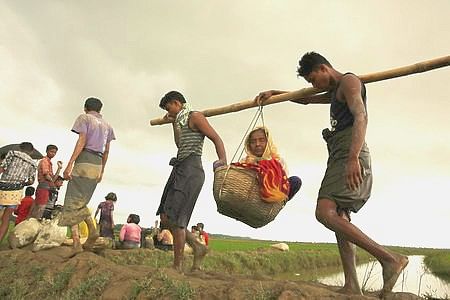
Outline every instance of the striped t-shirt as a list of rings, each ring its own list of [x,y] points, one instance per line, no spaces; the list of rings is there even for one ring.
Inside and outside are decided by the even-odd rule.
[[[205,136],[201,132],[190,129],[188,125],[189,123],[189,119],[186,125],[180,127],[179,147],[178,148],[177,159],[182,160],[186,158],[192,154],[201,156],[203,147],[204,139]]]

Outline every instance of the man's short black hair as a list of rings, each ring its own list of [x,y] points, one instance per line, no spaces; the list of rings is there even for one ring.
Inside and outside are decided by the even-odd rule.
[[[139,224],[140,220],[140,219],[139,215],[135,214],[130,214],[128,218],[129,218],[131,223],[138,224]]]
[[[308,76],[311,72],[318,68],[321,64],[324,64],[330,67],[332,67],[332,66],[326,58],[319,54],[315,52],[309,52],[305,54],[304,54],[301,59],[300,58],[298,69],[297,67],[297,72],[298,76],[304,77]]]
[[[25,190],[25,196],[33,196],[35,192],[35,188],[31,186],[28,186]]]
[[[197,223],[197,227],[200,231],[200,229],[203,230],[204,228],[204,224],[202,223]]]
[[[101,101],[99,99],[92,97],[88,97],[85,102],[84,107],[87,111],[91,111],[100,112],[103,105]]]
[[[165,109],[168,102],[169,103],[171,101],[177,100],[181,102],[182,103],[186,103],[186,101],[184,97],[180,92],[176,91],[170,91],[164,95],[160,101],[159,107],[163,109]]]
[[[29,153],[33,152],[34,148],[33,144],[29,142],[22,142],[19,146],[20,150],[25,152]]]
[[[57,150],[58,150],[58,147],[55,145],[49,144],[48,146],[47,144],[46,151],[47,152],[54,149]]]

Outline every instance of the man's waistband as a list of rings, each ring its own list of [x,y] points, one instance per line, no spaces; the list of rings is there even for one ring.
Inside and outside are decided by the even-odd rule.
[[[172,157],[169,162],[169,166],[170,165],[175,167],[180,165],[181,163],[189,161],[199,161],[201,164],[201,156],[193,153],[191,153],[186,157],[182,159],[180,159],[176,157]]]
[[[83,148],[83,151],[85,151],[98,156],[103,157],[103,153],[102,152],[98,152],[87,148]]]
[[[323,129],[322,131],[322,135],[323,139],[327,142],[329,142],[331,138],[336,137],[338,137],[352,134],[352,128],[351,126],[340,130],[331,130],[327,128]]]

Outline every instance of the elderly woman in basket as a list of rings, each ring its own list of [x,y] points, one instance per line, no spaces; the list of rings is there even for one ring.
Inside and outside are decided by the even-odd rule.
[[[302,184],[301,178],[294,176],[288,177],[286,165],[280,157],[268,131],[267,127],[256,127],[247,135],[245,142],[245,149],[247,156],[240,162],[234,164],[257,171],[260,181],[260,189],[261,197],[264,201],[269,202],[289,201],[299,190]]]

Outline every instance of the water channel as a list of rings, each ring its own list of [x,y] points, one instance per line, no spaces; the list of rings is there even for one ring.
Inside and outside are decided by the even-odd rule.
[[[409,263],[402,274],[399,278],[396,285],[393,290],[395,292],[409,292],[421,296],[430,296],[441,299],[450,299],[450,284],[443,280],[435,276],[428,270],[423,262],[424,256],[409,256]],[[365,290],[380,290],[382,286],[382,270],[380,265],[377,261],[357,266],[358,279],[361,285]],[[324,284],[338,286],[343,286],[344,276],[342,272],[336,274],[319,278],[318,281]]]

